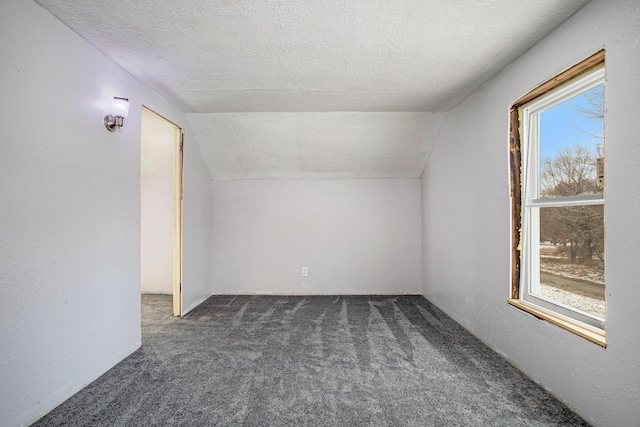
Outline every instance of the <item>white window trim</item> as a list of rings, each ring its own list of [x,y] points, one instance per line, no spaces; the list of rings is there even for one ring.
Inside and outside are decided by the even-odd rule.
[[[522,194],[522,259],[519,292],[519,298],[524,303],[578,323],[581,327],[598,332],[604,332],[606,320],[550,299],[535,293],[539,288],[539,208],[544,207],[560,207],[594,205],[603,205],[605,200],[604,194],[563,197],[541,199],[539,184],[539,113],[605,82],[605,70],[603,65],[580,76],[576,79],[548,93],[538,97],[521,107],[522,133],[522,179],[523,183]]]

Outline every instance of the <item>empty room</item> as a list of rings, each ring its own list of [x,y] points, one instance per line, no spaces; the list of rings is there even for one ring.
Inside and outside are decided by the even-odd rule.
[[[319,426],[640,426],[640,103],[640,3],[636,0],[351,0],[246,0],[221,2],[4,0],[0,20],[2,144],[0,171],[2,178],[0,280],[6,306],[0,313],[0,426],[294,425]]]

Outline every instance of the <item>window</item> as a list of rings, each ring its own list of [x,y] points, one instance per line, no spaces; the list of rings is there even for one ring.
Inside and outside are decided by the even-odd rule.
[[[604,89],[605,81],[604,50],[538,87],[512,105],[510,142],[512,209],[512,282],[510,303],[539,317],[557,324],[599,344],[605,346],[605,293],[604,272],[605,256],[604,213],[606,180],[605,176]]]

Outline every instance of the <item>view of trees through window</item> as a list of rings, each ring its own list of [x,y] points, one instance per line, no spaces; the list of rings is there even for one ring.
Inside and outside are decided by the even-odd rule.
[[[601,318],[605,318],[604,265],[604,204],[539,208],[540,228],[540,294]],[[550,198],[600,194],[604,193],[604,84],[593,88],[542,112],[540,116],[540,163],[539,180],[540,198]]]

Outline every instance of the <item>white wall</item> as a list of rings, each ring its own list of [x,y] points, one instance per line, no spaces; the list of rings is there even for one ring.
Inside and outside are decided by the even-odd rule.
[[[2,199],[0,206],[0,287],[4,299],[0,314],[0,424],[11,426],[31,423],[107,370],[140,346],[140,112],[142,103],[180,124],[185,120],[179,111],[148,90],[34,2],[5,0],[0,18],[0,94],[0,111],[4,125],[1,135],[0,176]],[[209,247],[210,181],[194,140],[187,137],[185,151],[185,257],[193,258],[185,266],[185,300],[189,303],[210,293]],[[122,129],[110,134],[102,124],[110,96],[128,96],[131,100],[131,112]]]
[[[363,179],[359,180],[245,180],[213,182],[213,271],[214,293],[353,294],[420,293],[420,258],[421,233],[420,216],[420,179]],[[309,267],[309,277],[301,277],[301,266]]]
[[[176,137],[176,128],[173,124],[144,109],[141,118],[141,168],[140,172],[141,214],[141,293],[154,293],[173,294],[173,257],[174,185],[173,180]]]
[[[640,9],[637,1],[614,1],[594,0],[478,91],[449,113],[423,176],[424,294],[429,299],[595,425],[618,426],[638,425],[640,418],[639,391],[640,375],[640,264],[637,260],[640,252],[640,198],[640,110],[638,102],[640,98]],[[606,51],[607,161],[606,227],[607,271],[607,349],[507,305],[510,275],[510,218],[508,160],[508,113],[510,104],[535,86],[604,47]]]
[[[183,254],[182,277],[182,311],[183,315],[189,312],[212,294],[211,260],[212,252],[211,236],[212,224],[212,206],[211,177],[200,153],[198,144],[187,121],[181,117],[180,122],[173,119],[178,113],[172,114],[168,110],[166,115],[160,110],[153,108],[157,113],[169,118],[184,130],[183,163],[183,231],[182,250]]]
[[[174,210],[173,187],[173,176],[147,176],[141,175],[141,293],[152,293],[173,294],[173,214]]]

